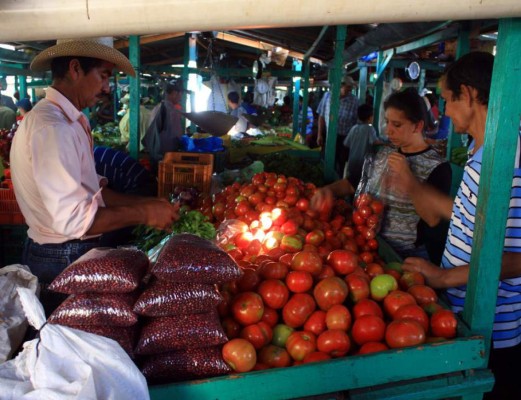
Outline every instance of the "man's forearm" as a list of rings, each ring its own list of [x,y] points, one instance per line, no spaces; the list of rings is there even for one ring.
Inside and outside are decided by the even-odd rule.
[[[148,198],[145,198],[140,196],[125,194],[120,193],[105,187],[104,186],[102,193],[103,200],[107,207],[124,206],[129,206],[140,202]]]
[[[140,209],[128,206],[120,206],[114,207],[107,208],[103,207],[99,207],[92,225],[86,234],[89,235],[95,235],[104,233],[130,226],[141,224],[145,222],[145,218]]]
[[[430,226],[434,226],[438,224],[441,219],[450,220],[453,206],[453,199],[429,185],[416,181],[409,191],[415,209],[419,216]]]

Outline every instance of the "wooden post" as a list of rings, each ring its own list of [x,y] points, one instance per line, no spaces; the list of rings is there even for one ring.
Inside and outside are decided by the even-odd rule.
[[[140,75],[140,43],[138,35],[131,35],[129,38],[129,58],[136,72],[136,78],[129,76],[130,99],[129,104],[129,126],[130,130],[129,139],[129,153],[131,157],[138,159],[140,146]]]

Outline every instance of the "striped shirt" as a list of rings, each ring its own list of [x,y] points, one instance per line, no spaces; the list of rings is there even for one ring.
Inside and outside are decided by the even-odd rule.
[[[349,131],[357,122],[358,101],[357,97],[350,93],[340,99],[339,108],[337,118],[338,123],[337,132],[337,136],[341,136],[345,137]],[[324,118],[326,125],[326,132],[329,132],[329,122],[331,103],[331,92],[326,92],[323,97],[318,106],[317,113]]]
[[[463,178],[455,199],[445,251],[442,260],[442,268],[449,269],[457,266],[469,264],[472,250],[476,207],[479,185],[483,148],[481,147],[467,163],[464,170]],[[502,348],[513,347],[521,342],[521,277],[499,280],[497,304],[492,339],[495,348]],[[520,146],[518,141],[511,195],[504,246],[504,251],[511,252],[521,252],[521,185]],[[466,286],[447,289],[447,297],[454,311],[462,311],[466,294]]]
[[[108,187],[120,193],[134,193],[141,188],[150,184],[150,175],[146,169],[134,159],[124,152],[105,147],[97,146],[94,149],[94,155],[97,173],[107,178],[108,182]]]

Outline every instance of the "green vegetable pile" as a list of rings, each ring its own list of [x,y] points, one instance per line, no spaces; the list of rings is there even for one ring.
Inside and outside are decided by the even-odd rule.
[[[464,167],[468,159],[468,148],[466,147],[457,147],[452,149],[451,156],[451,162],[462,167]]]
[[[296,176],[304,182],[309,182],[313,183],[318,187],[325,185],[323,168],[321,163],[310,163],[301,158],[282,152],[280,153],[271,153],[259,156],[259,160],[264,164],[264,171],[269,172],[273,172],[287,176]]]
[[[212,240],[216,238],[216,231],[214,225],[208,221],[208,218],[200,212],[195,210],[191,210],[183,206],[180,211],[180,218],[171,225],[171,232],[156,229],[142,225],[138,226],[133,232],[136,237],[135,245],[141,250],[146,252],[161,242],[166,237],[171,234],[190,233],[205,239]]]

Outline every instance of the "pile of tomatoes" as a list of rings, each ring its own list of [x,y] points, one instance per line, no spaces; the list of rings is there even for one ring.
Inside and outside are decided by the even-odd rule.
[[[237,372],[288,366],[346,356],[416,345],[432,340],[454,337],[456,333],[456,318],[452,312],[440,307],[435,291],[425,285],[421,274],[402,272],[398,263],[386,264],[377,254],[378,244],[375,235],[385,208],[379,201],[366,194],[355,199],[355,212],[343,199],[311,211],[309,205],[316,188],[297,179],[271,173],[262,173],[254,176],[251,183],[230,185],[214,197],[203,200],[201,210],[218,225],[234,220],[234,230],[220,236],[220,244],[236,261],[243,271],[241,278],[220,288],[224,300],[219,307],[221,321],[229,340],[223,347],[223,358]]]

